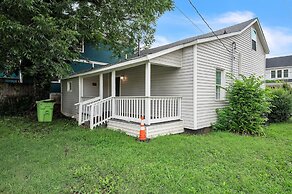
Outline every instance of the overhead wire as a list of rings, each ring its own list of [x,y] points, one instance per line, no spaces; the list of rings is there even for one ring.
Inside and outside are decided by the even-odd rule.
[[[220,42],[224,47],[227,51],[231,53],[231,52],[227,47],[218,36],[211,27],[205,19],[201,14],[197,8],[196,7],[191,0],[188,0],[190,4],[194,9],[196,12],[200,17],[203,21],[208,27],[214,35]]]
[[[180,13],[187,19],[191,22],[194,27],[198,29],[201,33],[204,33],[204,31],[199,28],[199,26],[194,23],[194,21],[189,18],[179,7],[175,5],[176,9],[179,10]]]

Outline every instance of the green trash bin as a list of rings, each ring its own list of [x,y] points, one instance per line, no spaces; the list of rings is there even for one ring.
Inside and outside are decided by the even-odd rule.
[[[54,106],[55,102],[50,99],[46,99],[48,100],[37,101],[36,104],[37,102],[37,117],[39,122],[50,122],[52,121],[53,111]]]

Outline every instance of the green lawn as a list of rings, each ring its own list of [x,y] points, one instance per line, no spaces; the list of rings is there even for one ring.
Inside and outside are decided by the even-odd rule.
[[[176,135],[160,137],[152,140],[148,143],[141,143],[124,134],[106,129],[99,129],[92,131],[77,126],[74,122],[67,120],[56,120],[52,123],[42,124],[22,118],[0,118],[0,193],[72,193],[76,191],[94,193],[105,193],[109,192],[118,193],[292,193],[292,122],[272,125],[267,128],[265,137],[259,137],[241,136],[225,132],[213,132],[207,135]]]

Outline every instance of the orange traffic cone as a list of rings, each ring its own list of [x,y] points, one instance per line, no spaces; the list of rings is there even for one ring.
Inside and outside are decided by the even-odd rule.
[[[144,122],[144,118],[142,115],[141,120],[140,130],[139,139],[141,141],[146,141],[147,137],[146,139],[146,131]]]

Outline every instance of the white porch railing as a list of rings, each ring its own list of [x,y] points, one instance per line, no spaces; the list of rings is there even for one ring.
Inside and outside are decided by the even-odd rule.
[[[111,97],[101,100],[96,101],[89,104],[84,104],[80,103],[79,114],[82,117],[79,117],[79,126],[86,121],[90,121],[90,127],[91,129],[104,123],[113,118],[119,119],[127,121],[140,122],[141,116],[144,116],[148,124],[163,122],[181,119],[181,97],[156,96],[154,97],[134,97],[125,96],[121,97]]]
[[[141,116],[145,116],[145,105],[146,97],[131,97],[126,96],[122,97],[115,97],[115,101],[116,101],[115,105],[116,109],[115,113],[114,118],[128,121],[139,122],[141,121]]]
[[[179,97],[151,97],[150,100],[151,107],[150,116],[150,123],[155,123],[168,121],[181,119],[181,98]]]
[[[128,121],[138,122],[142,121],[140,119],[143,115],[147,120],[147,115],[145,115],[147,106],[146,101],[148,99],[150,99],[150,111],[149,124],[162,122],[174,120],[177,120],[181,118],[181,97],[168,97],[164,96],[150,97],[124,97],[115,97],[116,104],[115,102],[116,109],[114,117],[115,118]]]
[[[78,103],[75,104],[76,107],[77,105],[78,111],[78,124],[80,125],[90,120],[91,106],[94,103],[98,102],[100,99],[100,97],[94,97],[96,98],[92,98],[88,100]]]

